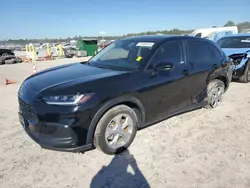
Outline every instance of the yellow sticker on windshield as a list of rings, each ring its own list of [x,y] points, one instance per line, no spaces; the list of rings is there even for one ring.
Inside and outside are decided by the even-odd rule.
[[[140,60],[141,62],[142,56],[138,56],[136,60],[137,61],[139,62]]]

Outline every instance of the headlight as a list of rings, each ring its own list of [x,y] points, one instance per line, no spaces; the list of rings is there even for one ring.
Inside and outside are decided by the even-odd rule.
[[[46,96],[42,98],[47,104],[56,105],[75,105],[83,103],[87,101],[93,94],[77,94],[75,95],[64,95],[50,96]]]

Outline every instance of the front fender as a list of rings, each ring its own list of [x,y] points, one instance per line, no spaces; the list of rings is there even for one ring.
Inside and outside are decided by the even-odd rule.
[[[113,107],[120,104],[125,103],[129,103],[129,102],[134,104],[140,109],[142,117],[141,121],[142,123],[145,122],[145,108],[141,101],[135,97],[133,96],[127,95],[125,96],[120,96],[112,99],[104,103],[94,115],[94,116],[89,127],[86,143],[87,144],[93,143],[94,134],[95,130],[97,124],[100,119],[104,114],[106,112]]]
[[[244,65],[245,67],[247,63],[249,59],[250,58],[243,58],[240,63],[241,64],[235,65],[233,65],[233,69],[236,70],[241,69]]]

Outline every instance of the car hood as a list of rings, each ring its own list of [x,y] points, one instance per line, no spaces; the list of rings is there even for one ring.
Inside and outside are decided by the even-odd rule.
[[[237,54],[246,53],[249,49],[250,51],[250,48],[222,48],[222,49],[227,56],[229,56],[233,54]]]
[[[72,85],[86,82],[98,79],[119,75],[126,73],[125,71],[117,71],[100,68],[80,63],[72,63],[66,65],[58,66],[38,72],[38,73],[27,78],[23,83],[21,88],[24,87],[29,88],[31,93],[32,92],[39,93],[49,88],[56,87],[65,84]]]

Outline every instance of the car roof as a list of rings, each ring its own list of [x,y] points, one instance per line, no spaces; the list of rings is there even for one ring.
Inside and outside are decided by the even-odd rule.
[[[206,39],[201,38],[197,37],[191,36],[173,35],[141,35],[139,36],[127,37],[119,40],[132,40],[137,41],[150,42],[154,42],[158,43],[163,42],[170,40],[183,39],[189,39],[208,40]]]

